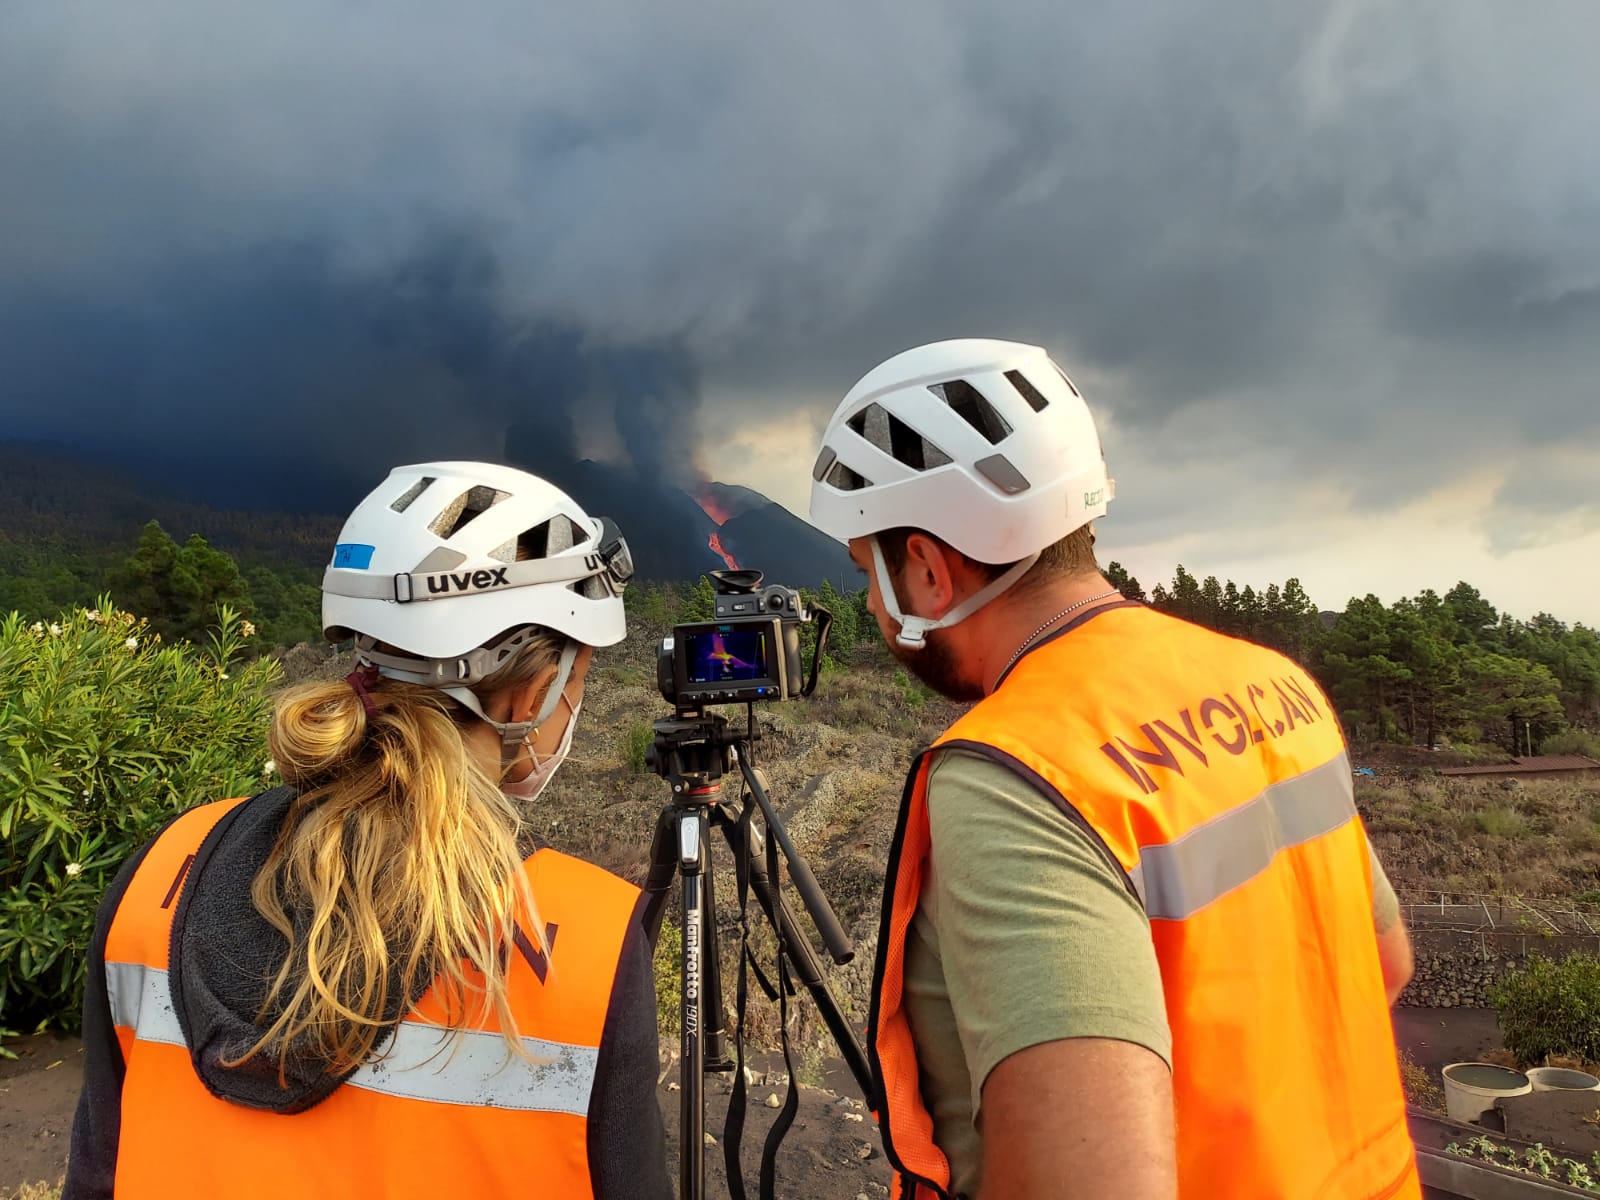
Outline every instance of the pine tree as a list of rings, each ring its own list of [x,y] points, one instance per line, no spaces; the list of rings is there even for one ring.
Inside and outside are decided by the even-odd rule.
[[[218,604],[227,603],[247,619],[256,613],[247,587],[232,557],[210,545],[196,533],[180,548],[155,520],[144,527],[134,552],[120,565],[107,573],[106,586],[122,608],[148,619],[152,627],[165,638],[200,641],[215,622]]]

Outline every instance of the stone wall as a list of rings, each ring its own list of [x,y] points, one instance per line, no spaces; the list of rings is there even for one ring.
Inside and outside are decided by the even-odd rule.
[[[1436,1008],[1491,1008],[1487,990],[1507,972],[1523,965],[1531,955],[1560,960],[1575,952],[1600,953],[1600,937],[1499,931],[1475,933],[1421,928],[1411,931],[1417,967],[1412,982],[1401,995],[1400,1005]]]

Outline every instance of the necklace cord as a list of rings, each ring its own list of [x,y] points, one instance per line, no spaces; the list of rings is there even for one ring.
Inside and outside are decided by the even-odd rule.
[[[1108,599],[1119,594],[1119,589],[1113,589],[1107,592],[1078,601],[1059,612],[1034,631],[1018,648],[997,677],[997,681],[1004,677],[1041,635],[1069,614],[1092,603]]]

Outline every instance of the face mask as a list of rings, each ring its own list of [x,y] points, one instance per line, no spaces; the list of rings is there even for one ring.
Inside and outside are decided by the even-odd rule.
[[[571,707],[571,716],[557,749],[540,762],[528,742],[530,756],[535,758],[535,765],[528,775],[519,780],[502,783],[501,790],[506,796],[521,800],[533,800],[543,791],[570,751],[576,724],[582,701]]]

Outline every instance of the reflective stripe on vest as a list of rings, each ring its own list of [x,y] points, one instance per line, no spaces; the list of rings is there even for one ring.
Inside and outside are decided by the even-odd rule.
[[[935,744],[987,756],[1019,773],[1106,849],[1146,908],[1172,1032],[1180,1195],[1222,1199],[1416,1200],[1420,1197],[1371,912],[1371,875],[1364,830],[1356,814],[1348,758],[1330,705],[1303,670],[1278,654],[1136,606],[1108,606],[1025,656],[996,692],[973,708]],[[949,1195],[951,1173],[921,1093],[916,1047],[904,1006],[904,955],[931,852],[926,794],[929,752],[918,758],[907,781],[887,870],[868,1039],[886,1155],[897,1171],[895,1194],[923,1198]]]
[[[173,1005],[168,959],[175,917],[185,891],[205,884],[205,862],[195,860],[211,830],[239,801],[202,806],[180,816],[156,839],[130,880],[106,935],[107,990],[125,1063],[115,1193],[121,1198],[228,1195],[236,1200],[277,1200],[282,1196],[380,1195],[398,1200],[435,1200],[444,1195],[520,1195],[534,1176],[542,1193],[582,1199],[594,1195],[588,1160],[588,1109],[596,1084],[598,1050],[623,944],[639,890],[602,869],[545,849],[524,862],[541,920],[560,929],[547,960],[527,945],[509,957],[508,1000],[532,1062],[513,1055],[491,1017],[462,1021],[437,987],[424,995],[381,1052],[322,1102],[291,1115],[244,1107],[212,1095],[195,1072]]]
[[[1301,775],[1269,785],[1258,796],[1165,844],[1142,847],[1139,861],[1127,873],[1150,919],[1184,920],[1265,871],[1281,852],[1332,832],[1357,817],[1348,755],[1341,752],[1338,757]]]
[[[408,1019],[400,1023],[378,1059],[361,1066],[343,1085],[383,1094],[437,1103],[586,1115],[589,1106],[598,1055],[596,1047],[574,1046],[531,1037],[520,1038],[530,1060],[517,1060],[499,1033],[447,1027]],[[171,998],[168,972],[134,963],[105,963],[113,1023],[133,1030],[136,1040],[182,1046],[186,1044]]]

